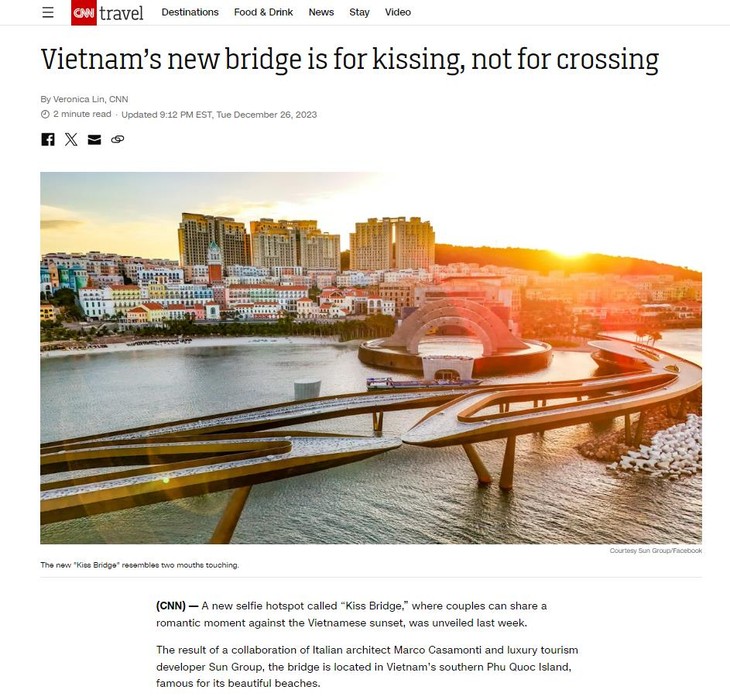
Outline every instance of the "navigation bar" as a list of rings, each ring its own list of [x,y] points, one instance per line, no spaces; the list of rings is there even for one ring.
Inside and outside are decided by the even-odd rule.
[[[0,18],[1,25],[82,26],[206,26],[309,25],[316,26],[339,25],[410,25],[433,26],[464,25],[484,26],[507,25],[688,25],[730,25],[730,4],[723,0],[697,0],[691,3],[678,0],[616,0],[611,3],[593,4],[578,0],[516,0],[510,3],[487,2],[476,5],[465,0],[453,0],[447,3],[424,0],[388,3],[381,0],[377,3],[328,0],[305,2],[254,2],[230,0],[214,0],[210,2],[182,0],[165,0],[154,2],[147,0],[43,0],[38,3],[15,3],[3,9]]]

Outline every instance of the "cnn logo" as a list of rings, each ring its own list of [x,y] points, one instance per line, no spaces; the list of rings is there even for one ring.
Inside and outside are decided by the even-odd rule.
[[[71,25],[97,25],[97,20],[96,7],[97,3],[96,0],[72,0],[71,11]]]

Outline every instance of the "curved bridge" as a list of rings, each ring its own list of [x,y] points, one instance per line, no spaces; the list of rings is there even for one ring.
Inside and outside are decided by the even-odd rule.
[[[320,470],[367,458],[398,447],[401,441],[393,438],[313,435],[307,436],[275,436],[244,434],[225,440],[208,439],[195,441],[153,438],[120,445],[107,442],[89,443],[82,447],[48,453],[41,458],[41,474],[73,473],[73,477],[44,483],[41,487],[41,523],[50,523],[198,495],[236,489],[213,538],[214,542],[229,541],[252,485]]]
[[[107,441],[124,441],[170,435],[178,437],[264,430],[272,429],[344,416],[404,410],[436,406],[469,392],[472,387],[428,387],[430,388],[356,393],[301,400],[145,426],[50,442],[41,445],[41,454],[90,442]]]
[[[211,539],[215,544],[230,541],[252,486],[259,483],[286,478],[362,460],[400,446],[400,439],[381,437],[384,412],[436,406],[466,393],[468,388],[442,388],[360,393],[292,402],[62,440],[41,444],[41,523],[45,524],[182,498],[233,489],[229,502]],[[317,432],[260,432],[266,430],[343,416],[372,413],[374,436],[335,435]]]
[[[628,442],[641,440],[646,408],[660,404],[676,404],[701,387],[702,373],[700,366],[660,350],[610,338],[593,343],[599,350],[628,361],[637,370],[627,374],[558,382],[504,384],[479,387],[439,388],[359,393],[285,403],[45,443],[41,445],[41,524],[50,523],[180,498],[232,489],[231,497],[210,542],[229,542],[252,486],[365,459],[400,446],[400,439],[381,437],[384,412],[437,406],[403,436],[404,443],[429,447],[463,445],[481,485],[493,482],[473,443],[507,438],[499,485],[504,489],[512,489],[516,436],[612,417],[624,416]],[[322,432],[276,431],[277,428],[342,416],[368,413],[373,417],[373,436],[336,435]],[[631,435],[630,415],[640,413],[635,433]]]
[[[510,489],[512,485],[516,436],[609,418],[624,416],[628,442],[638,443],[642,436],[645,417],[644,410],[652,406],[681,400],[701,386],[702,370],[698,365],[666,352],[621,340],[609,339],[591,343],[601,350],[625,358],[635,366],[644,368],[631,373],[563,382],[501,385],[475,390],[430,412],[402,437],[404,443],[432,447],[463,445],[481,483],[491,483],[492,478],[471,443],[507,438],[500,482],[501,488]],[[630,432],[630,414],[641,412],[634,436]]]

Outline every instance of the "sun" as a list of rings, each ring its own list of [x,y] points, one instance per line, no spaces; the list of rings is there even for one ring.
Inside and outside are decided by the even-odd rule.
[[[566,241],[558,245],[550,246],[550,251],[556,255],[565,258],[579,258],[587,253],[581,241]]]

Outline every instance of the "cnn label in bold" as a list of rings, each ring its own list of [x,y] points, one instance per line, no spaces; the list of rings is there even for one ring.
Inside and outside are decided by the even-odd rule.
[[[97,0],[72,0],[71,5],[71,25],[97,25]]]

